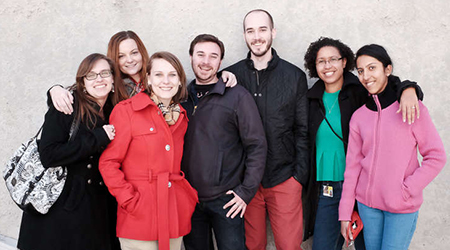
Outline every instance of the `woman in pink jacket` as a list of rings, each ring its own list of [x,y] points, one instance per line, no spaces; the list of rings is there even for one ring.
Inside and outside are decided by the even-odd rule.
[[[116,132],[115,140],[108,147],[101,156],[99,169],[109,190],[118,202],[117,225],[116,230],[123,250],[134,249],[157,249],[161,250],[180,249],[182,236],[188,234],[191,228],[191,223],[190,219],[198,200],[196,191],[189,185],[180,169],[184,138],[188,123],[186,113],[179,103],[183,99],[187,96],[186,85],[186,77],[180,61],[173,55],[167,52],[157,52],[151,56],[147,69],[148,75],[148,84],[143,91],[131,98],[116,105],[110,117],[110,123],[114,125]]]
[[[366,104],[354,113],[350,122],[350,131],[342,196],[340,201],[339,212],[339,219],[341,223],[341,232],[346,239],[353,239],[352,235],[347,235],[349,223],[355,200],[356,198],[360,215],[364,225],[364,238],[367,250],[384,249],[407,250],[415,230],[419,209],[423,201],[422,191],[437,175],[445,165],[446,157],[442,141],[432,122],[426,107],[420,102],[420,118],[411,125],[402,122],[401,117],[397,115],[398,105],[395,92],[392,87],[394,83],[400,81],[398,77],[392,75],[392,62],[385,49],[381,46],[372,44],[362,47],[356,54],[357,69],[360,81],[372,96]],[[417,147],[424,160],[419,164],[417,153]]]

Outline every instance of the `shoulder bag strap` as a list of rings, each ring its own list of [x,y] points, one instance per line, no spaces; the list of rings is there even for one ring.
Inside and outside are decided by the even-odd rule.
[[[333,128],[330,123],[326,117],[326,116],[323,111],[323,110],[319,108],[319,109],[325,120],[328,125],[332,131],[344,144],[345,145],[347,145],[347,141],[346,143],[343,138],[339,135],[336,132]]]
[[[75,109],[74,114],[74,118],[72,122],[69,134],[69,141],[73,140],[73,139],[77,133],[80,125],[80,121],[81,120],[77,119],[77,113]]]

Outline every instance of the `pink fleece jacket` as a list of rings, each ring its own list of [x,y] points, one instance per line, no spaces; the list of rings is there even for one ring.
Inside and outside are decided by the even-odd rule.
[[[377,96],[373,96],[377,105],[378,111],[373,111],[364,106],[358,109],[353,115],[350,122],[350,131],[342,196],[339,207],[339,221],[350,221],[356,197],[356,200],[370,207],[394,213],[410,213],[418,211],[423,201],[422,191],[437,175],[445,165],[446,157],[442,141],[432,122],[427,108],[419,101],[420,117],[411,126],[403,122],[401,116],[395,112],[400,108],[397,101],[382,110]],[[422,166],[418,163],[417,148],[423,157]]]

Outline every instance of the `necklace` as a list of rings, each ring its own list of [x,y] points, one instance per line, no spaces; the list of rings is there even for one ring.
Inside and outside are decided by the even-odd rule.
[[[329,107],[326,101],[323,102],[325,103],[328,113],[329,114],[330,114],[334,107],[337,102],[338,98],[338,96],[337,96],[332,106],[330,107],[332,108]]]

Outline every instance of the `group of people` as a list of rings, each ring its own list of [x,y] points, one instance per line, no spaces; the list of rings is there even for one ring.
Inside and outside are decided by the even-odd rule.
[[[423,94],[415,82],[401,80],[392,74],[392,61],[384,48],[373,44],[362,47],[355,55],[347,45],[336,39],[320,38],[309,46],[305,56],[305,68],[311,77],[320,78],[308,91],[306,75],[301,69],[279,57],[272,44],[276,31],[272,17],[266,10],[257,9],[248,12],[243,21],[244,36],[249,52],[246,58],[219,72],[225,53],[225,46],[215,35],[201,34],[192,41],[189,49],[190,61],[195,78],[188,86],[185,72],[178,58],[169,52],[157,52],[150,56],[140,38],[133,31],[120,31],[109,40],[107,56],[93,53],[83,60],[76,75],[76,83],[67,90],[57,85],[49,90],[49,109],[46,115],[39,150],[44,167],[67,166],[68,175],[63,192],[47,215],[23,214],[18,244],[20,250],[43,249],[112,249],[135,250],[142,249],[179,250],[183,241],[187,250],[214,249],[214,237],[218,249],[266,249],[266,218],[268,214],[277,250],[301,249],[302,241],[314,235],[313,249],[341,249],[344,242],[354,240],[347,230],[353,209],[358,209],[364,225],[364,234],[355,239],[356,249],[407,249],[413,236],[424,189],[444,166],[446,158],[442,142],[421,99]],[[72,140],[68,140],[73,119],[80,121],[79,131]],[[417,147],[424,158],[420,165],[417,157]],[[358,77],[351,72],[356,67]]]

